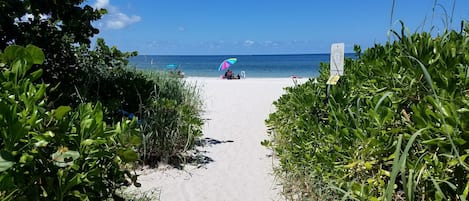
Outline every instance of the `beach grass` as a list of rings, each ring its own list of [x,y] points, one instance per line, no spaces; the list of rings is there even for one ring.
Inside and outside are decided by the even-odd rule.
[[[160,161],[176,165],[180,165],[185,159],[183,156],[185,152],[193,148],[197,139],[202,136],[202,128],[203,122],[200,116],[203,110],[203,103],[199,93],[199,88],[189,83],[175,75],[164,72],[146,72],[145,76],[155,83],[152,93],[148,99],[149,103],[141,107],[143,121],[145,122],[141,126],[141,133],[143,141],[142,152],[144,164],[154,166],[156,162]]]

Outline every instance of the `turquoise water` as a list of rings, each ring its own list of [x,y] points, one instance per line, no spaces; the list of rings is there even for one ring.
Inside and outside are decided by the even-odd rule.
[[[219,55],[208,55],[178,56],[140,55],[130,59],[130,63],[139,69],[164,71],[173,70],[182,70],[186,76],[205,77],[218,77],[224,73],[224,71],[218,71],[219,64],[225,59],[233,57],[237,58],[237,62],[229,68],[235,73],[235,75],[244,71],[247,77],[288,77],[292,76],[309,77],[314,77],[318,75],[319,64],[322,62],[330,62],[330,54],[300,54],[296,55],[231,55],[227,56]],[[353,54],[346,54],[346,57],[353,57]]]

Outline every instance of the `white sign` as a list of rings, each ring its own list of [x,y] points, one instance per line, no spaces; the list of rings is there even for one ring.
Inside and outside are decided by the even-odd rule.
[[[338,75],[340,76],[344,74],[344,43],[335,43],[331,45],[331,50],[330,69],[330,75]]]

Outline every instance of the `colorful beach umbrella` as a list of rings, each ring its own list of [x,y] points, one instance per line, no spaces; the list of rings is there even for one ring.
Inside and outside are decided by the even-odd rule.
[[[230,58],[225,60],[220,64],[220,65],[218,69],[219,71],[228,69],[229,67],[237,62],[237,58]]]
[[[166,67],[170,69],[173,69],[178,67],[178,65],[176,64],[168,64]]]

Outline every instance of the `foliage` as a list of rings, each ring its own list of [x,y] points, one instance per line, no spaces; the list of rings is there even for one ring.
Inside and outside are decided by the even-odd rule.
[[[266,122],[269,126],[273,127],[272,140],[262,143],[273,147],[280,159],[280,166],[278,172],[285,180],[285,194],[291,199],[327,200],[340,198],[358,200],[467,200],[469,189],[469,123],[469,34],[469,25],[465,24],[460,32],[447,31],[442,35],[434,37],[427,33],[405,34],[404,28],[401,33],[393,32],[398,40],[382,45],[377,45],[358,54],[358,60],[346,59],[345,74],[335,86],[324,85],[328,77],[327,64],[322,65],[318,84],[311,81],[297,87],[287,88],[287,93],[274,103],[278,110],[270,115]],[[362,50],[356,46],[357,53]]]
[[[53,110],[49,110],[44,107],[47,105],[46,84],[34,84],[33,81],[38,79],[42,73],[41,68],[29,74],[29,69],[35,64],[41,64],[45,56],[39,48],[30,45],[25,48],[18,46],[9,46],[0,57],[0,83],[0,197],[4,200],[101,200],[113,196],[116,190],[121,187],[136,182],[136,176],[131,174],[124,166],[139,159],[135,149],[141,142],[136,128],[136,121],[122,121],[112,126],[106,125],[101,104],[79,104],[77,111],[68,106],[60,106]]]
[[[91,22],[100,19],[101,15],[106,13],[105,9],[96,10],[87,5],[82,6],[83,0],[68,0],[57,2],[52,0],[32,1],[9,0],[1,2],[0,7],[2,12],[0,12],[1,25],[0,34],[4,37],[0,38],[1,49],[3,49],[9,44],[13,42],[19,44],[28,44],[32,43],[47,47],[51,45],[58,45],[65,36],[71,43],[90,44],[89,38],[98,33],[99,31],[91,25]]]
[[[73,195],[94,199],[106,195],[112,195],[115,189],[124,184],[123,176],[129,172],[117,169],[140,156],[146,164],[154,164],[159,160],[179,162],[184,151],[193,147],[195,139],[201,136],[201,104],[196,89],[184,83],[182,79],[170,78],[165,75],[148,75],[129,68],[129,58],[138,52],[123,53],[115,47],[108,47],[102,39],[97,39],[95,49],[89,49],[90,38],[99,31],[90,24],[107,12],[103,9],[96,9],[84,4],[82,0],[53,1],[49,0],[33,1],[9,0],[0,2],[0,49],[13,44],[20,45],[34,44],[43,50],[44,65],[33,65],[24,63],[14,64],[14,58],[23,61],[27,54],[5,56],[3,70],[10,72],[9,68],[18,65],[25,65],[22,72],[26,77],[8,73],[28,84],[21,88],[17,86],[14,97],[3,85],[0,101],[10,101],[5,108],[11,113],[33,122],[33,127],[18,120],[13,127],[2,127],[4,136],[1,140],[1,149],[8,140],[21,140],[10,151],[2,152],[0,160],[0,169],[13,185],[0,190],[1,197],[18,195],[35,196],[43,192],[47,192],[47,199],[59,199]],[[137,147],[139,140],[135,136],[134,127],[138,118],[141,136],[145,138],[143,147]],[[25,165],[18,163],[18,157],[24,153],[31,155],[33,159]],[[15,180],[24,172],[37,176],[28,182]],[[81,130],[84,125],[93,128],[88,139],[82,136]],[[50,189],[58,189],[56,184],[75,185],[58,193]],[[24,133],[19,133],[17,138],[11,139],[10,133],[23,126]],[[90,144],[82,151],[81,139]],[[30,99],[21,99],[32,93],[37,99]],[[127,115],[129,121],[121,121],[124,111]],[[46,143],[45,147],[35,147],[35,143]],[[56,176],[58,171],[67,172],[65,176]],[[49,83],[52,87],[45,93],[47,86],[41,83]],[[13,78],[9,77],[1,82],[9,83]],[[61,113],[61,118],[54,118],[55,112]],[[106,169],[95,172],[96,167],[106,167]],[[54,163],[50,158],[57,158],[62,161]],[[35,175],[41,171],[48,173],[43,175]],[[33,171],[28,169],[41,164]],[[14,123],[5,120],[4,125]],[[36,138],[35,135],[48,137]],[[140,151],[139,156],[134,150]],[[36,185],[35,190],[29,189]],[[18,146],[23,146],[20,151]]]
[[[69,94],[75,92],[74,86],[79,86],[76,81],[84,76],[82,70],[78,65],[80,63],[75,58],[74,47],[78,45],[90,45],[90,38],[100,31],[92,26],[92,22],[100,19],[102,15],[107,11],[103,9],[94,9],[88,5],[82,5],[84,0],[65,0],[61,1],[49,0],[32,1],[12,0],[5,1],[0,1],[0,49],[3,49],[9,45],[13,44],[25,46],[29,44],[33,44],[39,47],[44,51],[45,57],[44,73],[41,78],[44,82],[55,86],[60,83],[61,87],[57,93],[52,92],[48,95],[55,101],[57,95],[64,94],[62,97],[68,97]],[[38,67],[33,66],[31,70],[38,70]]]
[[[141,131],[143,142],[143,146],[141,150],[143,157],[143,161],[147,164],[154,165],[158,161],[163,161],[175,164],[182,162],[182,154],[186,151],[193,148],[195,140],[202,136],[202,128],[203,122],[200,116],[202,109],[202,103],[197,88],[189,84],[178,78],[159,73],[146,73],[147,77],[155,83],[155,88],[147,100],[148,102],[142,108],[143,113],[141,118],[145,121],[141,126]]]
[[[72,99],[79,100],[75,97],[80,97],[82,101],[99,101],[103,103],[112,117],[119,117],[119,111],[125,111],[141,119],[141,136],[144,140],[140,152],[144,163],[154,165],[159,161],[175,163],[180,163],[184,152],[194,147],[194,140],[202,135],[201,130],[202,121],[200,117],[202,104],[196,88],[189,85],[174,74],[155,73],[132,70],[128,67],[128,58],[136,55],[136,52],[128,53],[123,53],[115,47],[109,48],[102,39],[98,39],[94,50],[89,50],[83,46],[78,48],[76,55],[80,67],[84,72],[78,82],[76,93],[71,94]]]
[[[80,77],[75,79],[76,84],[76,88],[71,95],[67,94],[67,98],[60,98],[62,103],[65,99],[68,104],[78,100],[84,101],[101,102],[109,109],[111,114],[115,114],[117,110],[122,110],[134,113],[138,112],[140,105],[145,103],[146,97],[149,97],[155,84],[140,72],[132,70],[128,68],[129,63],[128,59],[132,56],[136,56],[138,52],[129,52],[123,53],[115,47],[108,47],[105,43],[103,39],[97,39],[95,48],[91,51],[85,46],[77,47],[75,53],[78,63],[77,65],[81,71]]]
[[[189,85],[175,75],[159,73],[144,72],[128,69],[128,58],[136,55],[136,52],[128,53],[123,53],[115,47],[109,48],[102,39],[98,39],[94,50],[89,50],[85,47],[79,47],[76,55],[80,67],[84,72],[77,86],[77,93],[72,94],[72,98],[80,97],[82,101],[99,101],[103,103],[112,117],[119,117],[119,111],[125,111],[141,119],[141,136],[144,142],[140,150],[143,162],[152,165],[161,160],[173,163],[180,163],[182,154],[193,147],[195,139],[202,135],[201,130],[202,121],[200,117],[201,109],[201,101],[196,88]]]

